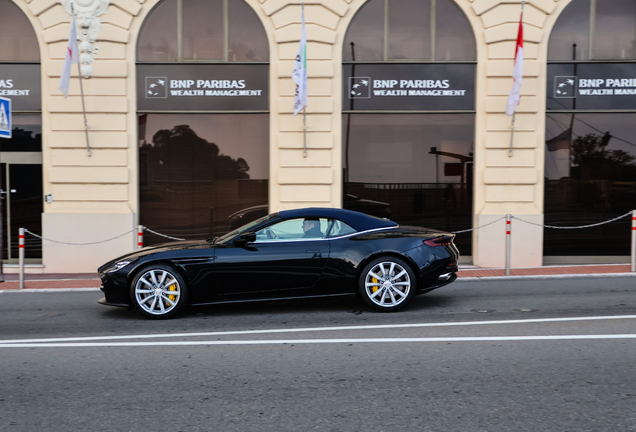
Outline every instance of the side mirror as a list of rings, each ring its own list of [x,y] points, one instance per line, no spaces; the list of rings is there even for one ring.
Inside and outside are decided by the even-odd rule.
[[[256,234],[253,232],[245,232],[241,234],[236,238],[233,243],[238,244],[244,245],[244,244],[257,241],[256,240]]]

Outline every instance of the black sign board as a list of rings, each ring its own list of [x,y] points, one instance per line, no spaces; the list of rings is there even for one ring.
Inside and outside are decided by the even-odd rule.
[[[29,110],[41,110],[41,85],[40,64],[0,64],[0,97],[10,98],[12,102],[12,111]]]
[[[269,110],[268,95],[268,77],[269,65],[250,65],[222,64],[218,65],[200,64],[177,64],[169,65],[161,64],[153,65],[146,64],[137,66],[137,80],[138,110]]]
[[[547,110],[571,110],[575,109],[590,110],[617,110],[636,109],[636,63],[573,63],[563,64],[548,64],[547,106]]]
[[[348,64],[343,66],[343,83],[344,89],[343,110],[473,110],[475,95],[475,64]]]

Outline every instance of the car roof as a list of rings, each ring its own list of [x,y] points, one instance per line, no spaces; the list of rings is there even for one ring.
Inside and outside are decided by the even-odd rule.
[[[288,219],[310,217],[335,218],[345,223],[353,228],[357,231],[364,231],[374,229],[392,227],[396,227],[398,224],[387,219],[382,219],[362,213],[350,210],[330,208],[302,208],[304,209],[284,210],[279,212],[279,216],[283,219]]]

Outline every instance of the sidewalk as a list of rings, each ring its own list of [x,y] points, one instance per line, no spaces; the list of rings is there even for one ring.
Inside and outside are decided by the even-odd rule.
[[[546,278],[553,277],[604,275],[617,275],[636,276],[636,273],[630,273],[630,264],[605,264],[601,265],[583,265],[549,266],[530,268],[511,269],[511,275],[506,278],[527,277]],[[101,285],[100,281],[96,274],[25,274],[25,289],[31,290],[36,289],[56,290],[79,289],[98,289]],[[460,279],[475,278],[494,278],[501,279],[505,278],[505,269],[499,268],[480,268],[472,266],[461,266],[458,275]],[[5,274],[5,282],[0,284],[0,291],[10,291],[19,289],[18,274]]]

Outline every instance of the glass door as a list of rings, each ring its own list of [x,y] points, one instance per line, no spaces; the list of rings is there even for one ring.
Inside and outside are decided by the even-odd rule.
[[[17,262],[18,256],[18,238],[19,228],[24,228],[41,236],[41,219],[43,210],[42,167],[41,163],[2,163],[0,177],[1,182],[0,193],[2,200],[2,226],[3,256],[5,263]],[[25,238],[25,258],[37,261],[42,259],[42,241],[28,234]]]

